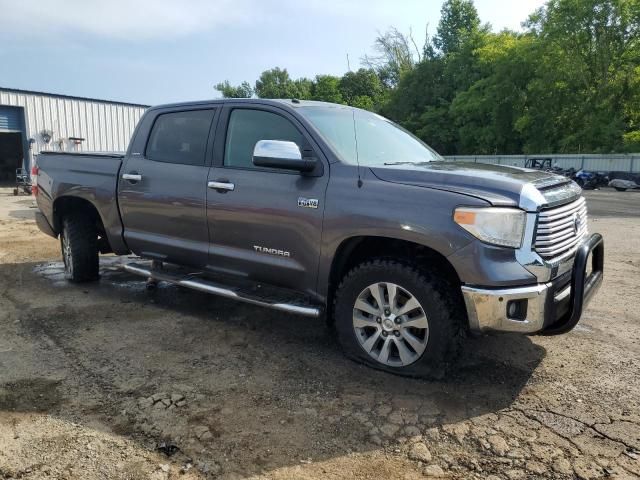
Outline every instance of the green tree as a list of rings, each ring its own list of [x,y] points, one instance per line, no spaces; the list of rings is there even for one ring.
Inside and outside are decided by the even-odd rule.
[[[435,38],[426,43],[424,59],[415,68],[404,75],[381,111],[403,125],[442,153],[449,154],[464,152],[464,146],[460,145],[458,124],[455,119],[456,112],[451,112],[451,105],[458,94],[467,90],[483,76],[483,67],[478,58],[477,52],[485,43],[489,34],[487,26],[481,28],[478,14],[471,0],[447,0],[442,8],[442,15]]]
[[[220,92],[224,98],[249,98],[253,96],[253,90],[251,86],[247,81],[243,82],[238,86],[232,86],[227,79],[226,81],[216,84],[214,88]]]
[[[411,31],[407,36],[395,28],[391,28],[383,34],[379,34],[374,43],[373,48],[376,54],[370,55],[365,55],[363,59],[363,64],[370,69],[375,71],[385,86],[391,88],[396,86],[402,74],[412,69],[416,63],[421,60],[421,52],[416,43]]]
[[[348,72],[340,79],[339,88],[342,97],[348,105],[353,105],[368,109],[373,109],[382,102],[384,88],[376,72],[371,69],[362,68],[354,72]],[[370,101],[364,98],[368,97]]]
[[[446,0],[441,9],[441,18],[437,29],[437,33],[433,40],[433,44],[442,54],[446,55],[458,51],[462,45],[466,42],[468,36],[479,30],[481,22],[478,13],[472,0]]]
[[[255,94],[260,97],[313,99],[347,104],[380,112],[400,123],[444,154],[475,153],[497,154],[547,152],[615,152],[640,150],[640,0],[550,0],[528,18],[525,33],[508,32],[492,33],[487,25],[482,24],[472,0],[445,0],[435,37],[426,39],[421,56],[411,35],[407,36],[392,28],[375,40],[373,54],[362,59],[366,67],[339,77],[324,75],[293,80],[285,69],[276,68],[263,72],[255,85]],[[251,88],[246,82],[236,88],[225,82],[216,86],[226,97],[251,96]]]
[[[640,65],[634,69],[634,74],[630,82],[629,89],[630,93],[625,108],[625,114],[629,120],[627,130],[623,136],[624,150],[627,152],[640,152]]]
[[[312,98],[312,94],[314,87],[314,82],[307,78],[301,78],[293,81],[296,87],[296,96],[291,98],[303,99],[307,99],[307,100]]]
[[[459,92],[452,101],[450,109],[451,116],[455,122],[458,138],[457,147],[458,151],[481,154],[505,154],[522,151],[523,138],[514,125],[523,114],[527,100],[527,85],[534,72],[534,66],[531,60],[531,45],[534,40],[532,35],[517,35],[511,32],[502,32],[501,34],[488,36],[485,45],[476,51],[481,78],[474,82],[467,90]]]
[[[336,103],[343,103],[344,101],[340,89],[340,77],[329,75],[317,75],[313,84],[311,99],[315,100]]]
[[[260,98],[273,98],[278,99],[289,98],[298,98],[299,94],[299,87],[290,77],[286,69],[282,69],[277,67],[263,72],[255,83],[255,93]]]
[[[640,2],[636,0],[552,0],[530,17],[528,24],[531,32],[536,35],[537,63],[536,75],[529,84],[527,112],[517,123],[526,139],[525,151],[550,150],[565,152],[608,152],[624,150],[636,123],[637,109],[633,104],[638,95],[637,67],[640,62]]]
[[[449,113],[450,101],[452,94],[450,86],[446,83],[445,74],[446,61],[442,58],[429,58],[420,63],[416,67],[401,78],[397,88],[390,93],[389,99],[382,108],[381,113],[386,116],[395,120],[429,144],[441,153],[455,153],[455,129]]]

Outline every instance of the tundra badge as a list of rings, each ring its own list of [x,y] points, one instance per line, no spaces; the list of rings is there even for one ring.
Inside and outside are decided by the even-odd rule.
[[[298,200],[298,207],[309,208],[317,209],[318,207],[319,203],[318,199],[307,198],[303,197],[299,197]]]
[[[290,257],[290,252],[278,249],[266,247],[258,246],[254,245],[253,247],[255,251],[259,253],[263,253],[272,255],[276,255],[286,257]]]

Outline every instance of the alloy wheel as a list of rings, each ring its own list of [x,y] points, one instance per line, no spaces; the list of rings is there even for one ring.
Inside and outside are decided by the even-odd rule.
[[[73,277],[73,265],[72,252],[71,245],[64,234],[61,236],[62,248],[62,252],[65,271],[68,277],[71,278]]]
[[[387,282],[380,282],[368,286],[357,296],[353,310],[353,326],[358,341],[365,352],[375,360],[383,365],[395,367],[402,367],[412,364],[421,357],[427,346],[429,335],[429,323],[425,312],[416,297],[407,290],[396,284]]]

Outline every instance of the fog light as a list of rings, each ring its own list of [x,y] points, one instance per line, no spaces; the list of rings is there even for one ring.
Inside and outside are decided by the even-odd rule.
[[[506,310],[508,318],[518,320],[525,320],[527,311],[528,301],[527,299],[523,299],[519,300],[511,300],[507,302]]]

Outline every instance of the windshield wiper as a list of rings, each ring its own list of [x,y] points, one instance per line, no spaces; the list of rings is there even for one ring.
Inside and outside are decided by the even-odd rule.
[[[419,162],[403,161],[399,161],[397,162],[386,162],[382,165],[388,166],[399,165],[408,165],[406,164],[415,165],[421,165],[429,162]]]

